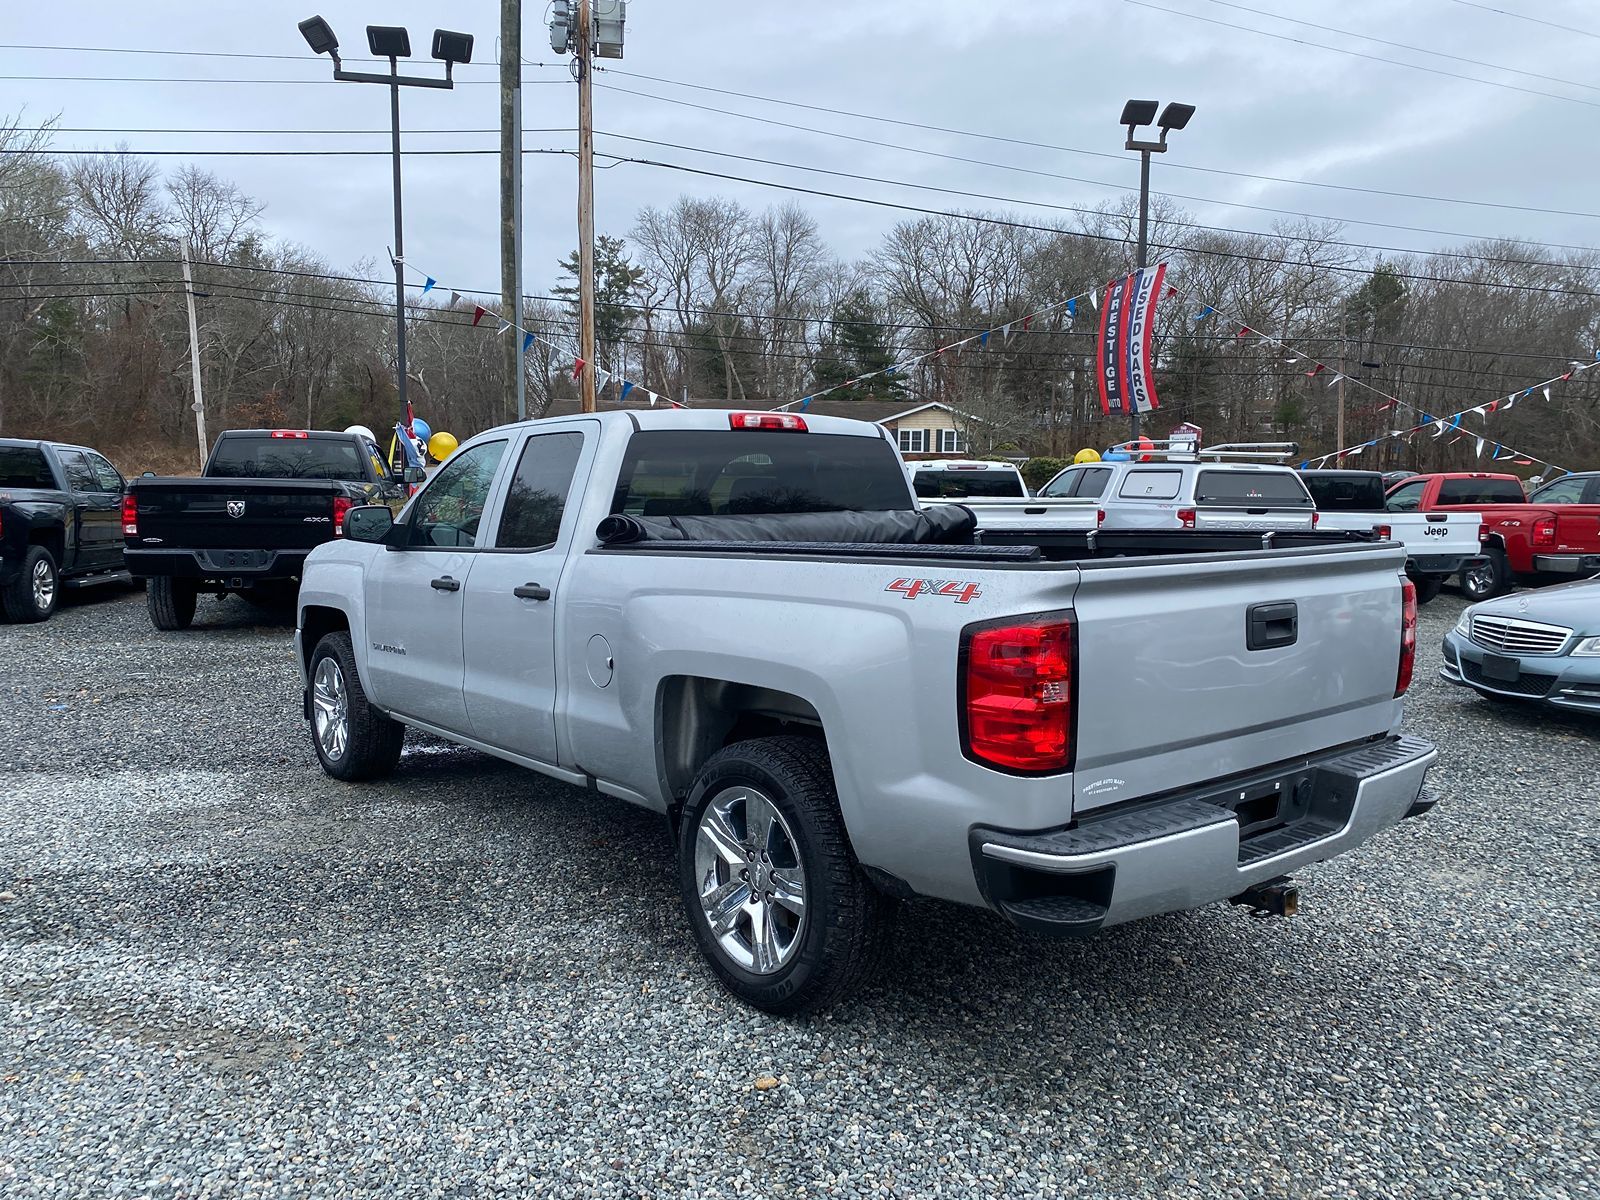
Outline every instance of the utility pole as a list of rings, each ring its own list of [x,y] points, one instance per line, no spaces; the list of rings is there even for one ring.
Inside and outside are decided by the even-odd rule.
[[[576,29],[577,33],[576,58],[578,73],[579,108],[579,179],[578,184],[580,279],[580,356],[583,362],[580,380],[580,407],[583,412],[594,412],[596,407],[594,348],[593,161],[591,0],[578,0]]]
[[[1336,448],[1341,449],[1345,448],[1345,378],[1346,330],[1346,301],[1341,298],[1340,311],[1340,331],[1339,360],[1337,370],[1337,407],[1336,430]]]
[[[520,67],[521,0],[501,0],[500,69],[500,167],[502,316],[520,326],[521,308],[521,197],[522,171]],[[502,401],[506,414],[514,410],[519,421],[526,418],[525,382],[521,358],[521,337],[511,336],[502,339],[503,380]]]
[[[189,239],[185,235],[180,242],[187,311],[194,399],[192,406],[195,415],[201,470],[205,466],[209,450],[202,393],[201,370],[197,324],[191,272]]]

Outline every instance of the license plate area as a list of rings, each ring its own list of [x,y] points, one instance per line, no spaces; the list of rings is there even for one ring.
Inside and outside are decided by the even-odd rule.
[[[1489,653],[1482,656],[1481,669],[1484,678],[1498,682],[1513,683],[1518,681],[1521,674],[1519,659],[1496,654]]]
[[[269,565],[272,552],[260,550],[248,550],[226,551],[212,550],[201,552],[202,565],[207,569],[222,571],[263,569]]]

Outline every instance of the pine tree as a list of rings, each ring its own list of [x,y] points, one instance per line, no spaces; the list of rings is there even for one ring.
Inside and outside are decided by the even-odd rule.
[[[896,355],[887,338],[878,307],[866,292],[858,289],[849,294],[835,306],[826,338],[813,366],[815,390],[821,392],[863,375],[882,371],[896,362]],[[904,393],[904,381],[900,376],[877,376],[830,393],[829,399],[899,398]]]

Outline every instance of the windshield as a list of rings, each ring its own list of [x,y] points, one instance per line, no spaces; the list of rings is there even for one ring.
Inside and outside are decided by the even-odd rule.
[[[1266,507],[1312,507],[1312,500],[1297,474],[1290,472],[1219,470],[1200,471],[1196,489],[1196,503],[1253,508]]]
[[[222,478],[277,478],[333,480],[366,482],[360,451],[354,440],[303,438],[279,438],[264,434],[259,436],[226,437],[219,442],[206,472],[208,476]]]
[[[35,447],[0,447],[0,488],[35,489],[54,489],[56,485],[42,450]]]
[[[912,478],[916,496],[924,498],[1019,498],[1026,495],[1020,476],[1016,472],[996,470],[917,470]]]
[[[1331,475],[1305,474],[1302,479],[1320,510],[1334,512],[1375,511],[1384,509],[1385,490],[1381,475],[1341,474]]]
[[[614,496],[612,512],[640,516],[667,516],[905,510],[912,507],[911,496],[898,457],[883,438],[767,430],[658,430],[638,432],[630,438]]]

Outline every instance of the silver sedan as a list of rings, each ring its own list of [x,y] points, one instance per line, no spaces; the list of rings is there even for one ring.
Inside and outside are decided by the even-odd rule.
[[[1442,678],[1492,697],[1538,701],[1563,708],[1600,713],[1600,580],[1587,580],[1534,591],[1518,592],[1471,606],[1444,638]]]

